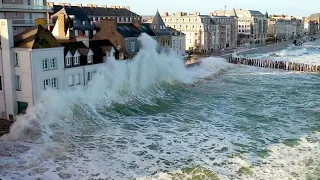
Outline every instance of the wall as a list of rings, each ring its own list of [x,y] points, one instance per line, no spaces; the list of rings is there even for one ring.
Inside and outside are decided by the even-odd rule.
[[[2,64],[2,52],[0,48],[0,69],[1,83],[0,81],[2,89],[0,89],[0,103],[1,101],[0,106],[0,118],[6,118],[5,109],[5,99],[4,94],[5,96],[4,87],[4,80]]]
[[[34,103],[32,104],[36,104],[39,100],[40,96],[44,90],[44,80],[47,79],[58,78],[58,83],[57,81],[58,89],[63,89],[64,87],[63,79],[64,73],[64,56],[63,47],[58,48],[36,49],[33,50],[31,54],[32,62],[32,67],[33,91]],[[42,60],[46,59],[47,58],[56,58],[57,62],[57,68],[55,69],[43,70],[42,67]],[[50,63],[48,63],[49,68],[50,67]]]
[[[74,86],[87,86],[89,82],[88,79],[88,72],[92,72],[92,73],[97,71],[98,69],[102,64],[91,64],[93,65],[81,66],[69,68],[66,68],[64,72],[63,82],[64,86],[64,88],[73,88],[69,86],[69,76],[76,75],[80,74],[80,84]]]
[[[13,52],[18,54],[19,67],[14,67],[15,75],[19,75],[20,77],[20,83],[21,91],[16,91],[18,90],[14,89],[17,97],[17,101],[26,102],[30,105],[33,105],[33,97],[32,76],[31,57],[31,52],[27,49],[19,49],[13,48]],[[16,82],[13,83],[16,84]],[[16,103],[18,102],[13,102]]]
[[[137,53],[138,52],[140,48],[140,44],[137,37],[131,37],[129,38],[125,38],[125,48],[127,53],[129,54],[133,53]],[[132,51],[131,46],[131,42],[134,42],[135,45],[133,46],[135,47],[134,51]]]

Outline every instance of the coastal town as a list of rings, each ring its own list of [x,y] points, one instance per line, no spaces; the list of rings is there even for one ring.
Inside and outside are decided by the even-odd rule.
[[[290,15],[276,14],[254,10],[235,8],[214,11],[206,15],[199,12],[163,12],[155,11],[154,15],[140,15],[133,12],[129,6],[111,6],[90,4],[86,5],[78,4],[48,2],[40,6],[34,1],[28,4],[3,1],[0,5],[0,32],[1,38],[0,61],[0,120],[0,133],[6,133],[10,125],[19,114],[24,114],[27,108],[33,106],[40,101],[40,94],[50,88],[62,90],[79,86],[86,86],[93,78],[99,66],[111,57],[120,60],[132,59],[138,52],[141,46],[138,39],[141,34],[145,33],[158,42],[160,50],[171,50],[184,59],[194,55],[217,56],[236,52],[240,49],[290,41],[303,38],[311,38],[320,32],[320,13],[316,13],[306,17],[295,17]]]

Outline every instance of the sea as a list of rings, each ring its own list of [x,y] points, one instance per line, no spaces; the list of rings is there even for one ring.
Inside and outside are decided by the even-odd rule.
[[[9,134],[0,138],[0,180],[58,180],[62,179],[75,180],[219,180],[236,179],[261,180],[316,180],[320,179],[320,74],[294,72],[241,65],[229,64],[225,59],[214,57],[204,58],[199,66],[186,68],[180,57],[172,52],[158,52],[156,42],[144,33],[139,39],[143,48],[131,61],[117,61],[111,57],[101,66],[88,86],[59,91],[53,90],[45,91],[41,96],[41,100],[33,107],[28,109],[26,114],[18,117]],[[300,62],[320,65],[320,41],[307,42],[301,46],[284,46],[282,50],[260,54],[250,54],[245,57]]]

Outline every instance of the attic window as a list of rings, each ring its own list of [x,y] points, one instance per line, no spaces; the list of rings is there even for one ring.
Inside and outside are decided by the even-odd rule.
[[[154,29],[158,28],[157,27],[157,25],[154,25]]]
[[[85,25],[85,21],[82,21],[82,24]]]

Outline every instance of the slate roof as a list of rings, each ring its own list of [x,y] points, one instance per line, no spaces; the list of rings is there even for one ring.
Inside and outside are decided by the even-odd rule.
[[[154,33],[158,36],[170,36],[171,34],[167,29],[165,24],[163,20],[158,11],[158,9],[155,15],[151,24],[151,28],[152,28]]]
[[[130,23],[126,24],[128,23],[124,23],[122,24],[118,23],[117,27],[117,31],[124,37],[126,38],[129,37],[137,37],[141,35],[141,32],[137,27]]]
[[[168,31],[171,32],[171,33],[173,36],[177,36],[180,35],[178,36],[182,35],[186,35],[180,31],[177,30],[171,27],[167,27]]]
[[[76,18],[74,19],[81,20],[87,20],[89,19],[87,15],[85,14],[80,10],[80,11],[76,9],[66,6],[64,7],[53,15],[52,17],[54,17],[58,15],[62,12],[69,16],[72,15]]]
[[[140,17],[139,15],[127,9],[123,8],[118,9],[114,8],[95,7],[91,7],[83,6],[82,7],[76,6],[66,6],[64,7],[69,7],[67,8],[72,9],[80,11],[86,15],[89,16],[99,17],[100,16],[110,16],[129,17],[127,16],[136,17]],[[64,6],[60,5],[54,5],[53,9],[54,13],[55,13],[62,9]]]
[[[35,49],[48,48],[62,47],[62,46],[58,41],[51,33],[49,30],[45,29],[40,25],[39,25],[32,27],[22,32],[14,37],[14,47],[25,48]]]
[[[148,34],[150,36],[156,36],[156,35],[152,30],[150,26],[152,24],[148,23],[142,23],[141,27],[141,31],[144,33]]]
[[[115,58],[118,59],[119,57],[119,52],[113,45],[109,40],[93,40],[89,42],[89,46],[93,52],[94,54],[94,58],[102,60],[102,58],[106,55],[104,54],[106,50],[110,51],[113,48],[115,51]]]
[[[264,15],[259,11],[253,10],[249,10],[250,13],[254,15]]]
[[[77,49],[79,52],[81,54],[79,50],[78,49],[84,48],[87,49],[87,48],[83,42],[79,41],[70,41],[66,42],[61,42],[62,46],[66,47],[64,49],[64,56],[66,56],[69,50],[72,54],[73,56],[75,52]]]

